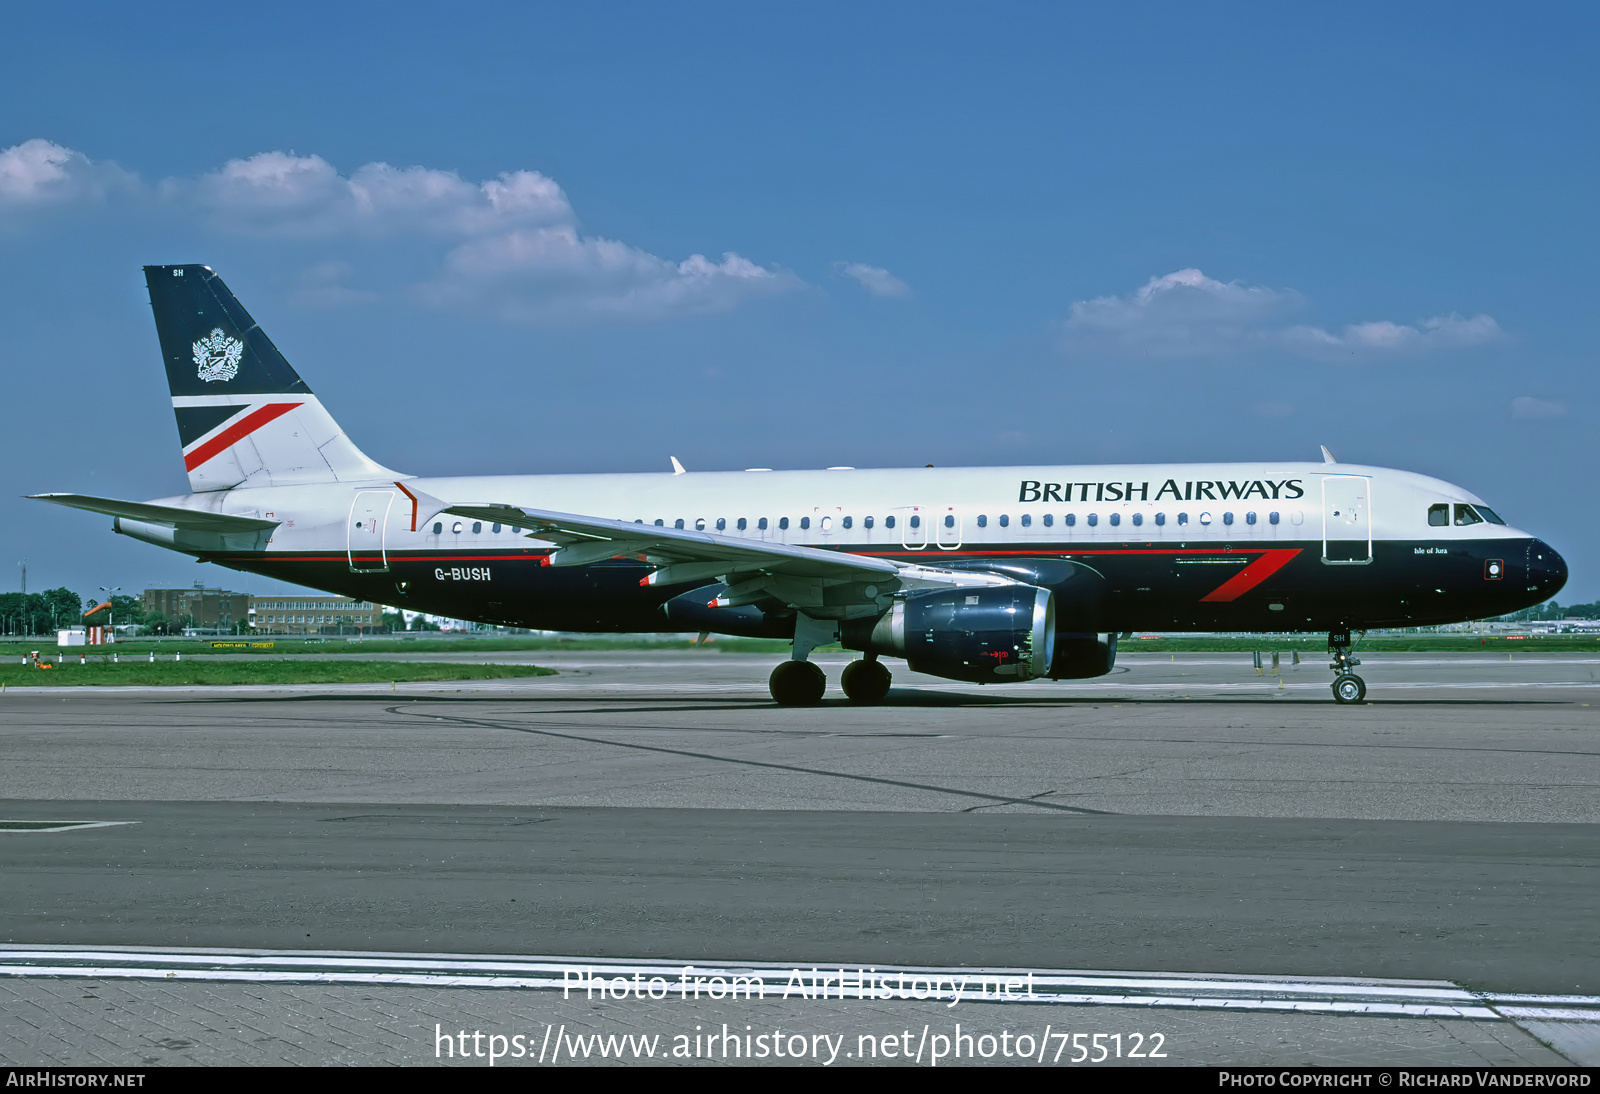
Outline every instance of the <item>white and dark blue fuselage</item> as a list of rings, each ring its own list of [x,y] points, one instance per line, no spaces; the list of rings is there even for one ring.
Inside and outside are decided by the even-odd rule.
[[[844,674],[846,694],[870,702],[889,689],[879,656],[903,657],[917,670],[972,682],[1092,676],[1111,670],[1119,631],[1328,631],[1347,702],[1365,693],[1348,669],[1349,630],[1449,623],[1502,614],[1548,600],[1567,579],[1560,555],[1458,486],[1414,473],[1334,462],[735,472],[422,478],[387,470],[360,451],[212,270],[194,265],[145,267],[191,494],[141,503],[58,493],[44,499],[115,516],[117,531],[212,562],[386,605],[476,621],[561,631],[694,631],[794,639],[792,665],[774,671],[773,692],[780,702],[815,702],[825,685],[806,655],[834,638],[867,655]]]

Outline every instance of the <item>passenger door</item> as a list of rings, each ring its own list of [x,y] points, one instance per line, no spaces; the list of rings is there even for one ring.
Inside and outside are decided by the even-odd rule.
[[[1370,478],[1366,476],[1331,475],[1323,477],[1323,562],[1327,564],[1364,564],[1371,561],[1371,521]]]
[[[347,532],[347,557],[351,572],[385,572],[389,570],[386,553],[385,534],[388,513],[395,497],[395,491],[370,490],[357,493],[350,511]]]

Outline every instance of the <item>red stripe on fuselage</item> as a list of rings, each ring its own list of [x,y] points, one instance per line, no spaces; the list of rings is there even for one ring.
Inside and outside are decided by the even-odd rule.
[[[267,404],[251,412],[209,440],[185,454],[185,470],[193,470],[263,426],[302,404],[301,402]]]
[[[1266,551],[1257,559],[1205,597],[1201,598],[1201,602],[1230,602],[1257,586],[1275,573],[1300,553],[1302,549],[1272,549]]]

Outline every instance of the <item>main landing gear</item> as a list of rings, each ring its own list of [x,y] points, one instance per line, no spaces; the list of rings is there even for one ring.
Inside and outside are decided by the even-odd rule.
[[[821,702],[828,682],[822,669],[806,660],[813,649],[837,638],[839,625],[833,621],[818,620],[797,612],[795,637],[790,660],[776,666],[769,679],[769,689],[775,702],[782,706],[809,706]],[[857,704],[872,704],[882,701],[890,688],[891,674],[874,653],[867,653],[864,658],[851,663],[842,673],[841,686],[848,700]]]
[[[891,684],[891,674],[874,653],[867,653],[864,658],[853,662],[844,669],[841,678],[841,686],[847,697],[852,703],[867,705],[878,703],[886,696]]]
[[[1335,701],[1341,704],[1361,703],[1366,694],[1366,685],[1363,679],[1353,672],[1353,668],[1362,663],[1351,656],[1352,641],[1349,627],[1339,627],[1329,633],[1329,648],[1332,660],[1329,666],[1336,676],[1331,686]]]

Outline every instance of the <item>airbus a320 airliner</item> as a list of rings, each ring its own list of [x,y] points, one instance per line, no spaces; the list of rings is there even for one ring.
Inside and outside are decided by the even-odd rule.
[[[390,471],[363,455],[210,267],[181,265],[144,268],[192,493],[138,503],[73,494],[39,494],[37,498],[113,516],[116,532],[228,567],[411,610],[518,627],[587,632],[697,632],[792,639],[792,655],[770,674],[771,695],[780,705],[814,705],[826,692],[826,676],[808,655],[832,640],[863,654],[842,672],[843,693],[860,704],[882,700],[892,679],[880,657],[902,657],[913,671],[974,683],[1093,677],[1112,671],[1120,631],[1327,631],[1337,702],[1359,702],[1367,692],[1351,653],[1351,630],[1450,623],[1501,614],[1543,602],[1561,589],[1568,573],[1562,557],[1457,485],[1399,470],[1324,462],[684,473],[616,474],[426,478]]]

